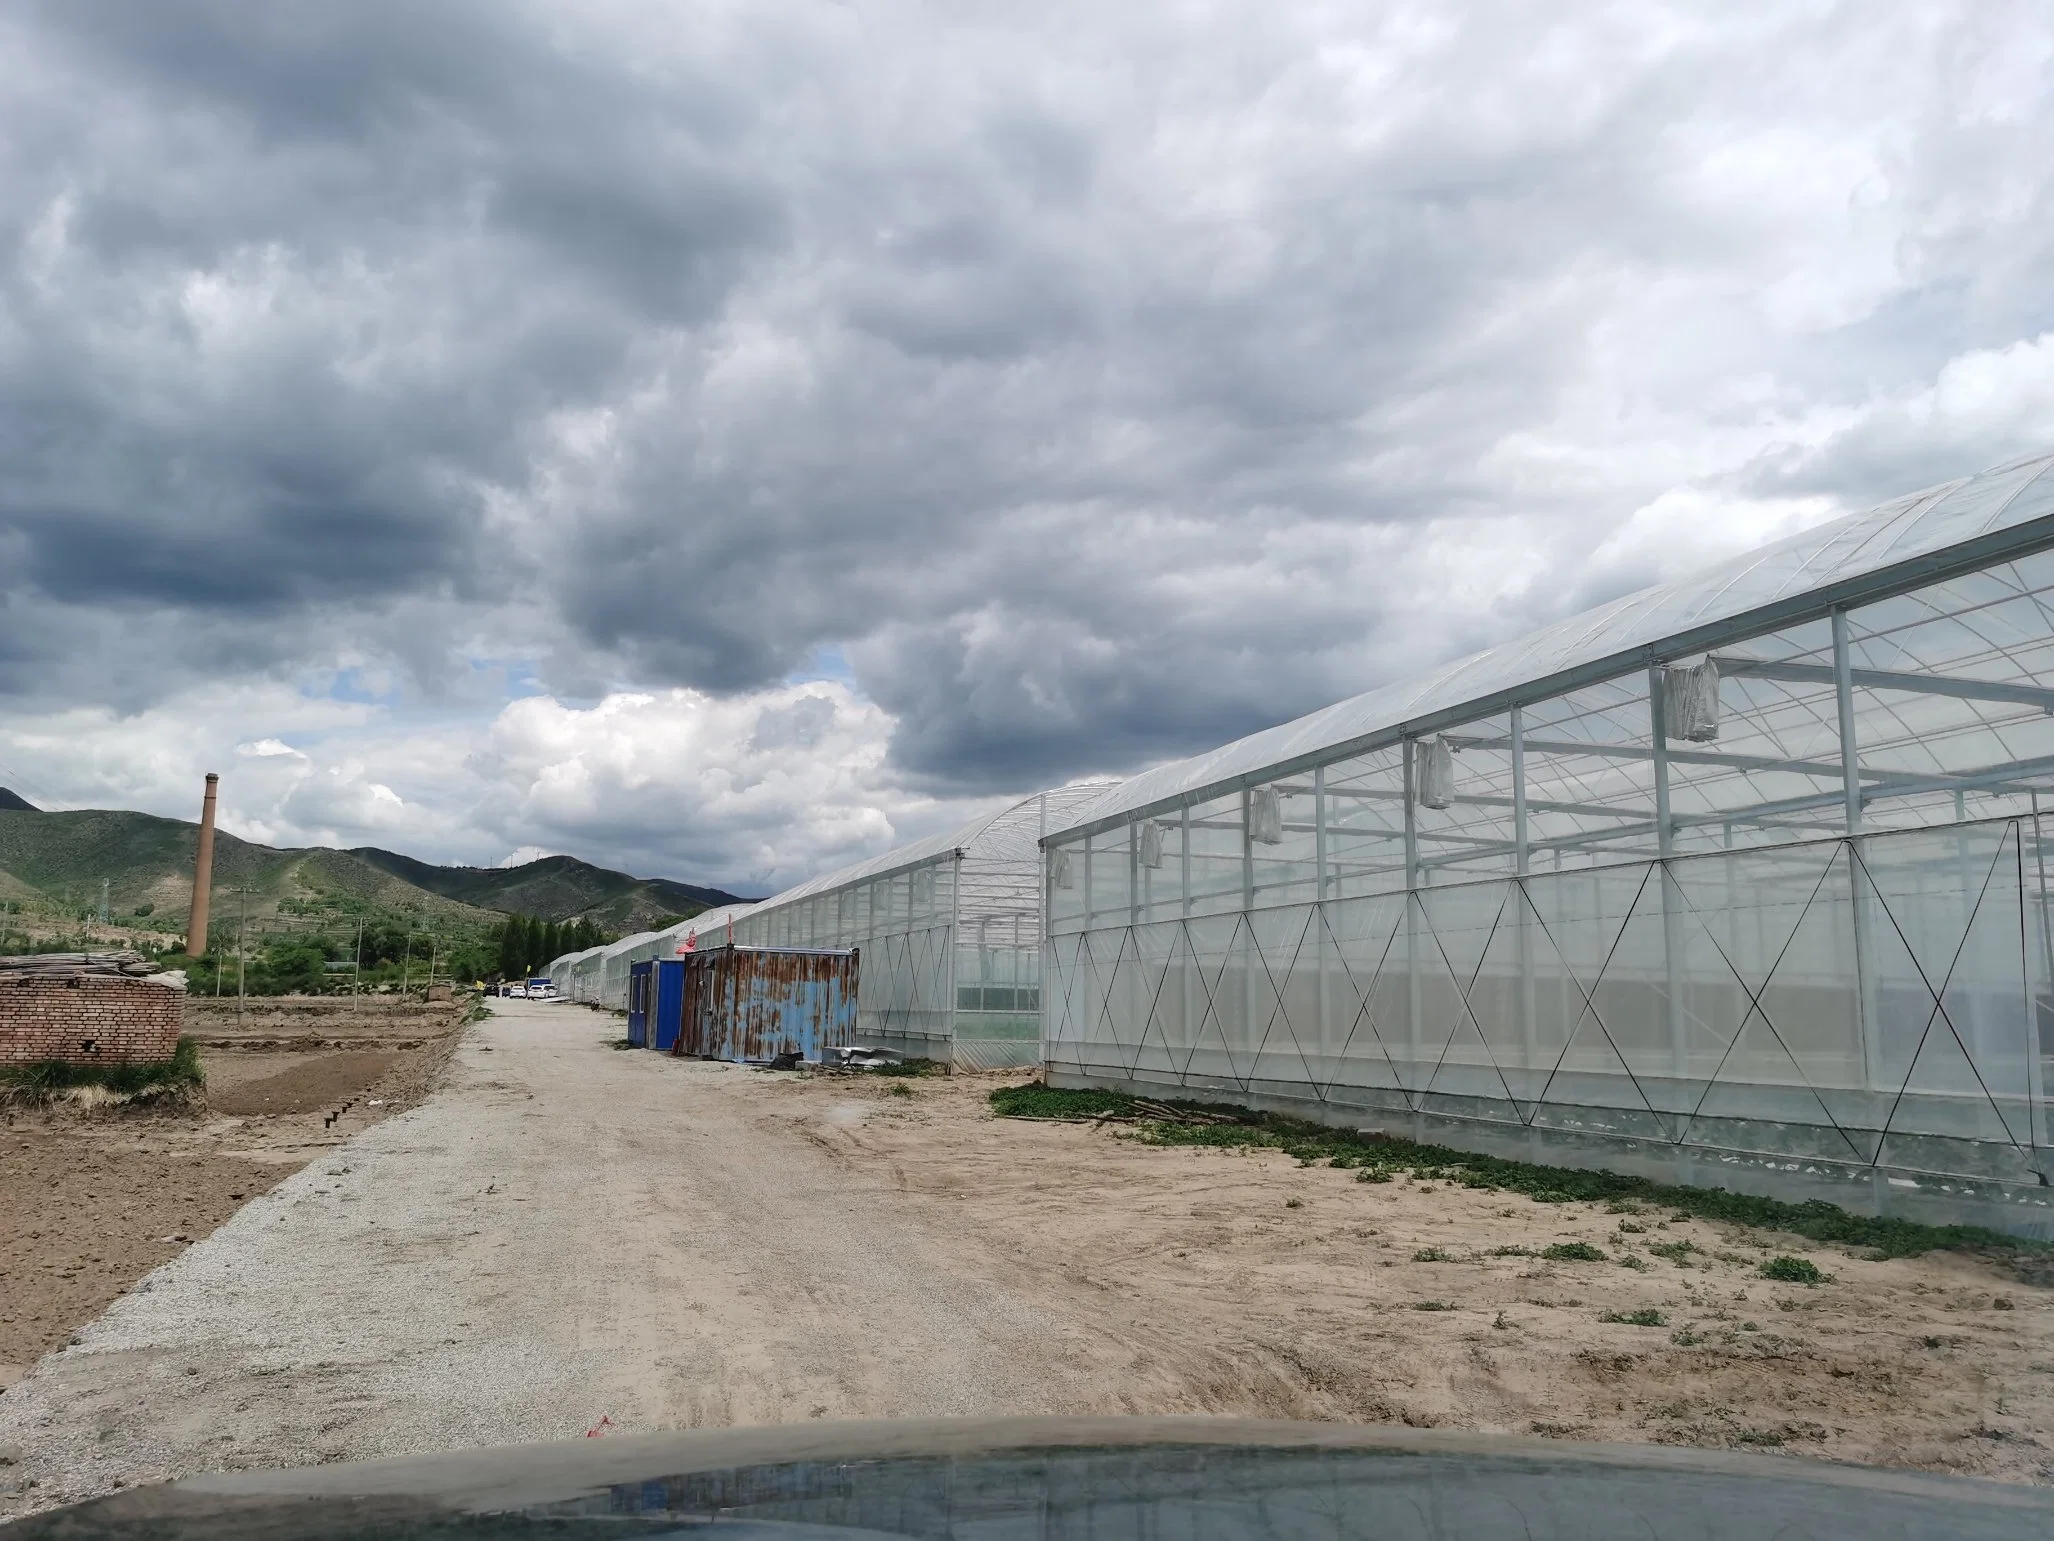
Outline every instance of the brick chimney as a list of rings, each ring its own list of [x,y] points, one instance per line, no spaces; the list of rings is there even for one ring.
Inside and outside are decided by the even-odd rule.
[[[207,944],[215,829],[218,773],[208,772],[205,779],[205,789],[198,841],[186,951],[189,956],[197,958],[205,953]]]

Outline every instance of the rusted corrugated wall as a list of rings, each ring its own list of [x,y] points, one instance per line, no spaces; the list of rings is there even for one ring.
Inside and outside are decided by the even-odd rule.
[[[854,1042],[859,960],[856,950],[813,950],[721,946],[687,955],[682,1024],[675,1052],[681,1055],[760,1062],[790,1051],[815,1061],[828,1049]]]

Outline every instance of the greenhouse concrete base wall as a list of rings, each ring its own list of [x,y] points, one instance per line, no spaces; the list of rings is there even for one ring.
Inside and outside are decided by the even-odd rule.
[[[1065,1089],[1104,1089],[1148,1097],[1230,1104],[1363,1133],[1386,1135],[1493,1157],[1553,1167],[1614,1172],[1666,1184],[1714,1188],[1787,1202],[1823,1201],[1854,1213],[1898,1218],[1933,1225],[1971,1225],[2038,1240],[2054,1240],[2054,1188],[1889,1170],[1813,1159],[1785,1161],[1769,1155],[1714,1151],[1617,1136],[1495,1123],[1423,1110],[1383,1107],[1344,1098],[1322,1100],[1288,1087],[1245,1089],[1235,1082],[1216,1085],[1142,1077],[1110,1076],[1052,1062],[1044,1068],[1048,1085]],[[1590,1108],[1594,1123],[1602,1121],[1607,1110]]]

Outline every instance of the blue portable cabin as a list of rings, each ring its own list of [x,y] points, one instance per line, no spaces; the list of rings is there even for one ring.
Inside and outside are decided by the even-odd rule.
[[[645,1048],[650,1046],[649,1024],[652,999],[653,960],[630,964],[627,995],[628,1042],[631,1047]]]
[[[647,1031],[649,1047],[664,1053],[675,1053],[682,1027],[686,965],[685,957],[655,960],[653,992]]]
[[[682,1026],[675,1054],[758,1063],[789,1053],[817,1063],[827,1050],[854,1043],[860,959],[856,949],[767,948],[722,945],[698,950],[684,959]]]

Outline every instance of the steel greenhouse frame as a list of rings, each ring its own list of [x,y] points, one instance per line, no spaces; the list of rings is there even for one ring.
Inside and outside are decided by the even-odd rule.
[[[1129,781],[1043,840],[1047,953],[1043,1056],[1052,1082],[1226,1098],[1474,1149],[2054,1235],[2047,1081],[2054,1052],[2054,957],[2041,803],[2054,793],[2054,578],[2054,456],[2035,456],[1777,542],[1688,581],[1653,587],[1524,638]]]

